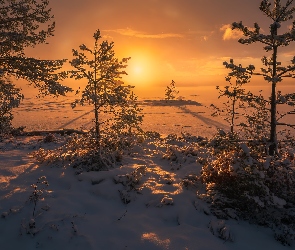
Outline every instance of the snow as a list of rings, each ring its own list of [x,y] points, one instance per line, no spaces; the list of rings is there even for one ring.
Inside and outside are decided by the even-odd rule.
[[[273,200],[274,204],[276,204],[280,206],[280,207],[284,207],[282,206],[286,205],[286,201],[285,200],[273,195]]]
[[[148,141],[134,148],[129,155],[124,155],[121,165],[108,171],[75,173],[75,169],[59,164],[39,164],[30,154],[39,148],[53,149],[62,144],[66,138],[56,134],[57,141],[45,142],[43,136],[22,136],[6,139],[0,143],[0,245],[2,250],[27,249],[131,249],[214,250],[250,250],[261,249],[278,250],[286,248],[274,239],[273,232],[269,229],[234,219],[223,221],[218,219],[211,214],[207,204],[196,196],[199,187],[180,185],[184,178],[191,178],[200,172],[201,166],[195,160],[193,151],[187,152],[185,164],[170,163],[165,156],[167,147]],[[144,128],[154,129],[167,136],[171,131],[179,133],[182,128],[188,132],[196,131],[203,136],[212,135],[218,125],[227,128],[223,121],[214,121],[203,106],[190,105],[182,106],[177,105],[165,106],[144,105],[145,120]],[[75,112],[68,109],[69,100],[59,100],[36,105],[19,107],[16,116],[15,124],[26,124],[29,130],[40,129],[56,129],[68,126],[72,128],[87,127],[91,116],[86,106]],[[36,203],[35,217],[33,216],[34,204],[29,198],[34,192],[33,184],[37,185],[37,189],[43,190]],[[36,182],[42,176],[46,177],[48,187]],[[284,205],[284,201],[274,196],[274,202]],[[31,115],[40,119],[32,121]],[[247,147],[242,148],[247,154]],[[35,116],[41,112],[43,116]]]
[[[243,222],[234,220],[220,221],[210,214],[206,204],[196,198],[196,189],[184,189],[178,183],[189,173],[196,173],[199,169],[195,163],[191,163],[177,170],[171,170],[170,162],[162,158],[152,146],[146,145],[147,148],[124,158],[122,166],[108,171],[83,173],[75,176],[75,169],[60,166],[42,165],[38,164],[27,155],[38,147],[53,148],[57,146],[56,142],[44,143],[41,137],[20,137],[2,143],[0,157],[5,167],[1,166],[0,210],[2,214],[0,226],[0,241],[1,249],[109,249],[260,249],[263,247],[269,249],[286,249],[273,239],[270,230]],[[113,179],[132,173],[135,169],[140,169],[141,178],[138,182],[139,190],[132,192],[128,192],[130,201],[127,205],[121,202],[120,191],[126,191],[125,186]],[[35,219],[32,215],[34,205],[28,200],[34,189],[30,185],[35,183],[42,176],[46,176],[49,185],[41,200],[37,202]],[[234,236],[235,240],[231,241]]]

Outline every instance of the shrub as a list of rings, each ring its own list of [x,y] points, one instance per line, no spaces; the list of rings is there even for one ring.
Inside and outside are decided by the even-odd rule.
[[[263,146],[258,145],[257,141],[242,141],[237,137],[232,141],[232,134],[220,133],[208,142],[208,156],[204,159],[199,159],[203,164],[200,179],[204,184],[206,188],[205,194],[199,194],[199,197],[207,201],[210,205],[212,213],[221,219],[236,218],[236,216],[254,223],[272,228],[274,230],[276,239],[280,241],[284,244],[291,244],[292,239],[294,239],[295,221],[295,211],[294,207],[295,203],[295,170],[294,149],[285,145],[280,149],[283,154],[279,157],[270,157],[265,150],[261,150]]]

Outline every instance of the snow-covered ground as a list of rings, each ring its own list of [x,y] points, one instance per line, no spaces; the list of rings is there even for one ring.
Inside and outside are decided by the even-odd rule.
[[[44,143],[42,136],[8,138],[0,143],[0,250],[27,249],[123,249],[145,249],[206,250],[221,249],[258,250],[263,249],[276,250],[288,248],[275,241],[272,230],[238,220],[221,221],[209,213],[206,204],[196,198],[197,187],[186,188],[180,184],[184,177],[199,173],[201,166],[193,159],[187,159],[186,164],[174,165],[162,157],[167,147],[149,142],[137,147],[128,155],[124,156],[121,166],[108,171],[96,172],[85,172],[79,175],[75,175],[75,169],[59,165],[41,165],[29,154],[40,148],[51,149],[58,147],[66,138],[57,135],[57,142]],[[217,120],[211,117],[208,108],[212,98],[186,96],[186,100],[191,99],[199,104],[176,105],[170,106],[160,105],[158,100],[149,101],[142,99],[141,102],[145,118],[143,126],[144,130],[154,130],[162,134],[186,132],[203,136],[212,136],[218,128],[228,128],[222,119]],[[48,130],[68,128],[88,128],[91,124],[92,115],[90,107],[79,107],[73,111],[69,106],[71,98],[60,98],[56,100],[49,99],[26,99],[24,105],[15,111],[14,126],[26,125],[26,130]],[[126,187],[120,183],[126,176],[137,173],[141,178],[136,187],[138,192],[134,191],[126,193]],[[217,231],[221,226],[227,228],[234,241],[226,241],[218,238]],[[36,184],[36,190],[43,191],[35,205],[30,199],[34,191],[32,184]],[[49,186],[36,182],[42,176],[46,176]],[[127,205],[122,202],[121,197],[131,201]]]
[[[151,143],[135,149],[129,156],[125,156],[121,167],[115,168],[108,171],[83,173],[75,176],[75,169],[61,166],[41,165],[27,154],[39,148],[56,148],[59,142],[44,143],[41,137],[19,137],[1,144],[0,159],[1,157],[0,211],[2,216],[0,226],[0,244],[2,250],[27,249],[164,249],[198,249],[202,250],[221,249],[257,250],[264,249],[287,249],[274,240],[272,231],[246,222],[237,220],[221,221],[211,215],[206,215],[208,211],[207,205],[195,197],[198,187],[185,188],[179,184],[186,175],[199,173],[200,168],[195,160],[188,161],[184,166],[171,165],[169,161],[162,158],[162,154],[166,149]],[[138,174],[142,174],[142,178],[138,184],[138,192],[134,191],[125,194],[126,189],[120,182],[120,179],[136,170]],[[218,230],[220,223],[228,229],[235,242],[226,241],[219,238],[210,231],[209,224],[214,230]],[[36,209],[34,213],[34,202],[30,201],[30,197],[35,189],[30,184],[37,184],[37,190],[45,190],[36,204]],[[46,176],[49,186],[38,184],[37,180],[42,176]],[[127,204],[123,204],[120,193],[131,202]],[[30,224],[35,223],[35,228]],[[116,185],[115,179],[119,181]]]

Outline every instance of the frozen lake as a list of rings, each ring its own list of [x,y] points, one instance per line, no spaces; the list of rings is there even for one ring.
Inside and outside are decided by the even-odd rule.
[[[218,99],[218,93],[215,86],[204,86],[193,88],[179,88],[180,94],[186,102],[191,99],[192,103],[175,103],[170,105],[162,104],[158,101],[164,98],[164,88],[158,88],[149,96],[143,97],[139,96],[140,106],[143,110],[144,120],[142,127],[144,130],[155,131],[166,135],[172,133],[188,132],[192,134],[209,137],[213,135],[218,128],[229,130],[228,124],[224,121],[224,117],[211,117],[213,111],[209,106],[213,103],[220,106],[226,99]],[[53,98],[54,97],[36,98],[31,94],[26,94],[27,98],[26,97],[20,107],[14,110],[14,114],[15,118],[12,124],[16,127],[21,126],[26,126],[26,131],[39,130],[51,130],[68,128],[75,129],[88,129],[92,126],[92,122],[94,117],[91,106],[78,106],[73,110],[70,105],[75,97],[73,96]],[[250,86],[249,88],[252,92],[257,94],[260,89],[264,89],[263,93],[267,96],[270,90],[265,87],[260,86],[256,87]],[[283,93],[287,93],[294,92],[294,87],[290,86],[285,86],[281,88]],[[294,117],[288,116],[285,122],[291,122],[295,121]]]

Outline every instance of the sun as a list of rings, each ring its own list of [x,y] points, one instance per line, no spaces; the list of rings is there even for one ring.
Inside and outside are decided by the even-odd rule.
[[[133,71],[135,75],[139,75],[144,72],[143,71],[143,70],[141,66],[138,65],[134,66],[135,67],[131,70]]]
[[[126,71],[128,75],[124,76],[124,81],[129,84],[133,85],[138,86],[146,85],[153,82],[154,81],[153,66],[154,62],[153,64],[154,59],[148,53],[138,52],[134,52],[130,55],[131,59],[128,62],[128,67],[127,65]]]

